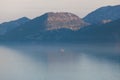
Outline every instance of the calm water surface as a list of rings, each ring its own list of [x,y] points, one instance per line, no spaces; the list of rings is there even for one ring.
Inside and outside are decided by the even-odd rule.
[[[118,49],[113,49],[109,46],[97,46],[77,45],[32,45],[25,45],[21,44],[23,45],[16,45],[0,46],[0,80],[120,80],[120,63],[119,59],[120,59],[118,55],[119,55],[119,51],[115,52]]]

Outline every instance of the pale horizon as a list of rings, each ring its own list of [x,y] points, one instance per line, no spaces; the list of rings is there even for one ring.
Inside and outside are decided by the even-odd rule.
[[[27,17],[31,19],[42,15],[43,14],[47,12],[69,12],[73,13],[77,15],[81,18],[82,18],[88,14],[89,13],[97,9],[98,8],[105,6],[107,6],[112,5],[110,6],[118,5],[120,4],[120,0],[99,0],[101,1],[95,0],[83,0],[85,1],[77,0],[49,0],[51,1],[45,0],[0,0],[0,23],[7,22],[13,20],[15,20],[22,17]]]

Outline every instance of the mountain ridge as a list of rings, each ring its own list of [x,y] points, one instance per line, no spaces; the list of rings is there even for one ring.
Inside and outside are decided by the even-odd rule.
[[[91,25],[87,27],[84,27],[76,31],[70,30],[72,29],[67,29],[63,28],[61,29],[47,30],[40,32],[42,31],[38,32],[26,33],[28,34],[23,33],[19,33],[15,34],[14,31],[12,35],[8,35],[6,36],[6,40],[11,41],[26,42],[26,41],[29,42],[39,42],[37,43],[42,42],[64,42],[73,43],[71,42],[78,43],[116,43],[120,41],[120,31],[119,33],[120,27],[120,19],[117,20],[106,24],[98,25]]]
[[[11,21],[2,23],[0,25],[0,35],[3,35],[12,30],[16,28],[25,23],[29,21],[30,19],[26,17],[21,17],[23,18],[20,18],[16,20]]]
[[[119,19],[120,17],[120,5],[116,5],[114,6],[105,6],[97,9],[93,11],[83,18],[83,20],[89,23],[94,24],[102,23],[103,20],[109,20],[113,21]]]
[[[82,20],[82,19],[75,15],[71,13],[62,12],[58,13],[53,13],[49,12],[51,13],[46,13],[42,15],[31,20],[17,28],[14,29],[14,30],[7,34],[5,35],[9,35],[7,37],[13,36],[16,37],[20,38],[24,36],[28,36],[29,39],[29,36],[41,34],[44,34],[42,33],[49,31],[47,32],[51,31],[50,32],[55,30],[64,29],[69,29],[75,31],[73,30],[77,30],[83,27],[89,25]]]
[[[55,13],[53,12],[49,12],[47,13],[46,13],[33,19],[26,22],[25,23],[18,26],[13,29],[4,35],[3,35],[0,37],[1,41],[6,41],[10,42],[14,41],[26,42],[61,42],[94,42],[92,43],[99,42],[114,42],[118,39],[119,41],[120,31],[119,33],[120,27],[120,19],[118,16],[117,18],[119,19],[115,20],[102,20],[104,24],[98,24],[100,23],[89,25],[91,24],[86,23],[83,19],[80,18],[76,15],[72,13],[64,12],[59,12]],[[107,5],[107,10],[108,8],[109,7],[111,11],[111,6],[108,6]],[[103,9],[101,10],[105,9],[106,7],[102,7]],[[117,6],[118,8],[119,10],[119,6]],[[117,38],[116,36],[117,34]]]

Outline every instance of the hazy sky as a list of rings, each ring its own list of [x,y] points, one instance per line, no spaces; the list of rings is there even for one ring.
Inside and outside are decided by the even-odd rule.
[[[108,5],[116,5],[120,4],[120,0],[0,0],[0,23],[6,21],[12,20],[25,16],[31,18],[33,18],[39,16],[44,13],[49,12],[71,12],[75,14],[76,14],[82,18],[83,17],[90,12],[96,9],[97,8]]]

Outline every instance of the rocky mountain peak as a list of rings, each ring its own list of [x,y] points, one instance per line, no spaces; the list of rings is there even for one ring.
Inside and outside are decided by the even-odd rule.
[[[86,23],[80,18],[74,14],[66,12],[59,12],[55,13],[51,12],[50,13],[46,13],[48,17],[47,16],[46,26],[47,28],[45,29],[50,30],[64,28],[66,28],[74,30],[77,30],[81,28],[82,27],[87,25],[87,23]]]

